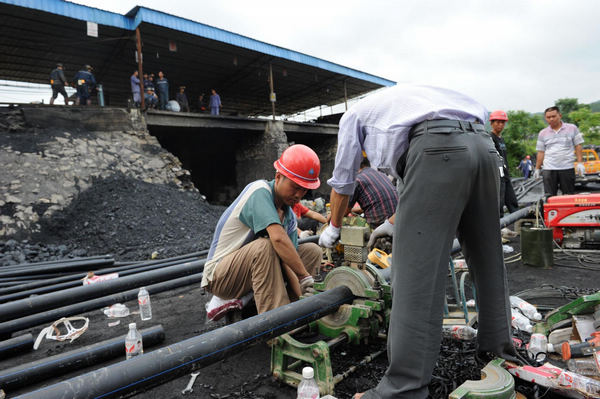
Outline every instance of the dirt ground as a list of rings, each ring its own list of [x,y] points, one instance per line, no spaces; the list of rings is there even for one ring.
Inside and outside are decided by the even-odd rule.
[[[168,201],[159,195],[154,199],[127,205],[127,193],[137,192],[134,198],[153,195],[163,189],[126,181],[110,182],[110,188],[99,186],[95,196],[84,197],[36,238],[44,244],[66,244],[70,249],[83,248],[90,255],[112,252],[119,259],[146,259],[151,250],[159,250],[163,257],[207,248],[216,220],[223,208],[209,206],[199,198],[188,198],[186,193],[168,193]],[[153,319],[142,322],[137,314],[122,318],[118,326],[108,328],[109,319],[99,310],[83,314],[90,319],[89,330],[72,343],[59,343],[44,341],[38,350],[7,359],[0,359],[0,370],[126,334],[128,322],[136,321],[141,328],[162,324],[166,333],[166,339],[160,346],[168,345],[222,326],[224,322],[206,323],[204,305],[208,298],[198,286],[194,285],[152,296]],[[295,389],[275,381],[270,374],[270,350],[266,344],[257,344],[242,353],[201,369],[192,394],[182,395],[181,391],[188,384],[189,376],[182,377],[134,396],[138,398],[296,398]],[[600,290],[598,271],[562,266],[558,264],[572,264],[560,258],[552,269],[542,269],[526,266],[516,257],[517,261],[506,263],[511,294],[549,284],[563,289],[557,290],[563,297],[541,298],[531,302],[552,307],[570,301],[576,295]],[[432,398],[443,398],[466,379],[478,379],[479,369],[472,359],[474,344],[444,340],[441,354],[430,389]],[[384,353],[368,365],[360,367],[346,379],[336,386],[336,397],[344,399],[375,385],[385,371],[387,360]],[[385,347],[384,341],[367,346],[342,346],[335,349],[333,356],[334,374],[343,371],[366,355]],[[100,365],[36,384],[16,392],[7,392],[9,398],[100,367]],[[507,259],[520,252],[519,236],[506,243],[514,248],[514,252],[506,254]],[[43,325],[19,333],[31,332],[36,338]],[[136,301],[125,303],[132,311],[137,309]],[[88,245],[91,241],[99,243],[96,247]],[[146,348],[147,352],[157,348]]]

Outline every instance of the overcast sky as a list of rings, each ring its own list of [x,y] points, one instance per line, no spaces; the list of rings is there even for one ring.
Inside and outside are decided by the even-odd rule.
[[[230,31],[272,44],[307,54],[395,81],[437,85],[461,91],[484,103],[490,109],[522,109],[532,112],[539,112],[559,98],[574,97],[585,103],[600,100],[600,0],[556,1],[552,0],[460,1],[435,0],[395,1],[366,0],[324,1],[280,1],[254,0],[250,1],[144,0],[77,0],[82,4],[124,14],[136,5],[144,6]]]

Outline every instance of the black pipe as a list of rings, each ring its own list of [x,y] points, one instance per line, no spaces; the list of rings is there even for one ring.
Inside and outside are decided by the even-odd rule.
[[[36,266],[13,270],[4,271],[0,268],[0,278],[15,277],[22,277],[30,275],[39,275],[55,273],[65,273],[90,270],[90,268],[97,268],[102,269],[102,266],[109,266],[114,263],[114,259],[111,258],[107,259],[96,259],[64,264]]]
[[[32,350],[34,342],[33,337],[31,333],[29,333],[9,339],[4,341],[0,341],[0,359],[5,359],[19,353],[27,351]]]
[[[1,270],[11,270],[15,269],[31,267],[35,267],[47,265],[65,264],[72,263],[82,261],[98,259],[105,259],[112,258],[112,255],[101,255],[97,256],[84,257],[72,258],[66,258],[57,260],[49,261],[45,261],[25,263],[21,263],[13,265],[3,266]]]
[[[88,301],[77,303],[59,308],[0,323],[0,337],[3,337],[14,332],[42,324],[48,322],[52,322],[64,317],[76,315],[89,311],[97,309],[117,303],[122,303],[137,298],[139,290],[137,288],[131,290],[93,299]],[[154,294],[201,282],[202,278],[202,273],[198,273],[146,286],[150,294]]]
[[[10,320],[15,317],[20,317],[37,313],[67,304],[84,301],[88,299],[97,298],[105,295],[122,291],[188,275],[195,273],[200,273],[203,269],[205,261],[193,261],[160,269],[103,282],[99,284],[88,285],[45,294],[2,304],[0,304],[0,322]]]
[[[527,216],[535,210],[535,206],[533,205],[521,209],[504,217],[500,219],[500,228],[503,228],[513,223],[518,220]],[[456,239],[454,239],[453,244],[451,251],[451,256],[461,251],[461,247],[459,241]],[[387,267],[389,268],[379,270],[380,274],[384,278],[389,281],[391,278],[391,267]]]
[[[0,303],[12,301],[28,297],[32,295],[38,295],[50,292],[60,291],[61,290],[82,285],[82,280],[87,274],[83,274],[72,278],[72,280],[57,284],[44,286],[28,290],[21,289],[17,292],[0,296]],[[143,267],[143,265],[131,266],[120,268],[102,270],[98,272],[101,275],[117,272],[119,273],[119,278],[129,275],[135,274],[151,270],[159,269],[182,263],[178,260],[174,260],[166,263],[153,264]],[[196,259],[199,261],[205,261],[201,259]]]
[[[341,286],[224,327],[179,342],[128,360],[113,364],[108,366],[20,396],[18,398],[96,398],[119,397],[128,393],[140,392],[152,387],[174,379],[218,361],[228,356],[242,351],[251,344],[265,341],[336,311],[340,305],[351,302],[354,298],[349,288]]]
[[[16,282],[25,283],[30,282],[41,281],[45,279],[58,277],[67,275],[71,276],[76,274],[76,272],[72,273],[58,273],[44,274],[34,275],[20,276],[0,278],[0,282]]]
[[[119,357],[125,357],[125,349],[124,345],[125,337],[125,332],[122,336],[49,357],[0,371],[0,388],[7,392],[51,378],[63,375],[74,370],[80,369]],[[142,337],[144,349],[154,346],[164,341],[165,333],[162,324],[148,328],[140,330]]]
[[[156,265],[164,266],[182,263],[175,261],[187,259],[202,260],[195,254],[199,254],[205,251],[201,251],[199,252],[161,260],[134,263],[111,268],[94,271],[95,274],[106,274],[116,272],[120,272],[124,270],[139,269],[149,266]],[[3,289],[0,289],[0,295],[4,295],[32,289],[44,286],[47,286],[68,281],[81,280],[88,274],[86,273],[81,273],[70,276],[61,277],[44,280],[46,281],[28,283],[18,287],[11,287]],[[147,271],[152,269],[143,269]]]

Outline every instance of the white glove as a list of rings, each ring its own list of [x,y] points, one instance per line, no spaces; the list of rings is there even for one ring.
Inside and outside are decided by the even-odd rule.
[[[332,248],[340,235],[340,227],[334,227],[333,225],[329,224],[325,230],[321,234],[319,238],[319,245],[326,248]]]
[[[385,236],[392,236],[393,238],[394,225],[386,219],[383,224],[382,224],[373,231],[369,239],[368,246],[369,249],[372,249],[374,245],[377,238]]]
[[[307,238],[313,235],[313,231],[309,230],[305,230],[300,232],[299,237],[301,239]]]
[[[533,178],[535,179],[539,179],[540,177],[540,169],[535,169],[533,174]]]
[[[303,295],[308,294],[314,294],[315,292],[313,285],[314,287],[314,278],[311,276],[307,276],[300,280],[300,285],[301,291]]]
[[[582,162],[578,162],[576,166],[576,170],[577,174],[582,175],[580,176],[585,176],[585,167],[583,163]]]

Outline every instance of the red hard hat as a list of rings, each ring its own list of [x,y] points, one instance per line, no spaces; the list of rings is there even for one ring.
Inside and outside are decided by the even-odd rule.
[[[528,155],[527,154],[526,159],[530,159],[530,156]]]
[[[301,144],[297,144],[289,147],[283,152],[279,160],[274,162],[275,169],[280,173],[302,187],[308,189],[317,189],[320,185],[319,175],[320,171],[320,162],[316,153],[309,147]]]
[[[496,110],[490,114],[489,120],[491,121],[495,120],[508,121],[508,118],[506,112],[501,110]]]

